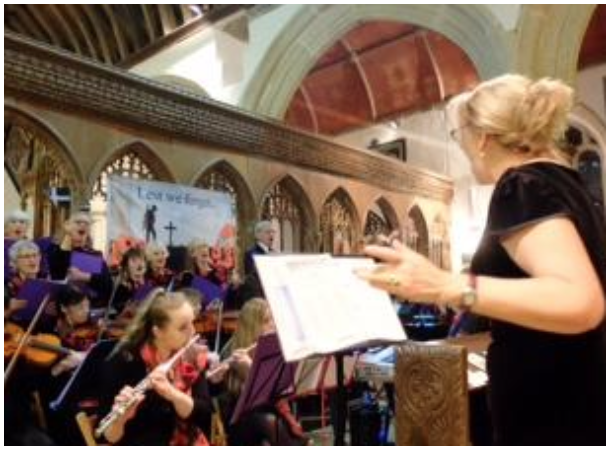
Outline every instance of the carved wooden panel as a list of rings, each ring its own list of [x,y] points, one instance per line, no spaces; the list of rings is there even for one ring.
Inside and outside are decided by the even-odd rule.
[[[445,344],[428,344],[411,342],[398,348],[395,380],[396,396],[396,433],[397,445],[425,446],[440,445],[444,446],[469,444],[469,424],[467,370],[467,353],[465,347]]]

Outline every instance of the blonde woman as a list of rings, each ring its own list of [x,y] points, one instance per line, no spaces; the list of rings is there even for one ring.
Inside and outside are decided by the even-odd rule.
[[[254,351],[253,346],[261,335],[268,334],[275,331],[275,325],[267,301],[261,298],[253,298],[245,303],[239,314],[237,329],[228,346],[225,356],[230,356],[229,370],[225,376],[226,386],[226,396],[223,402],[226,420],[228,426],[230,445],[305,445],[309,442],[304,435],[301,427],[291,413],[286,400],[271,401],[269,406],[261,407],[244,415],[236,424],[230,426],[229,421],[251,368]]]
[[[167,267],[167,263],[169,255],[168,249],[165,245],[155,242],[149,242],[145,249],[145,253],[147,265],[147,269],[146,276],[147,280],[157,287],[162,287],[167,288],[170,284],[175,274]]]
[[[115,407],[134,397],[134,387],[147,376],[151,379],[153,389],[137,396],[138,402],[105,431],[106,440],[114,444],[143,445],[208,445],[207,440],[203,433],[209,426],[212,410],[205,373],[207,362],[207,350],[195,345],[193,351],[182,357],[168,374],[157,370],[158,365],[168,360],[194,336],[193,322],[195,315],[192,303],[181,292],[169,293],[157,288],[144,303],[133,320],[125,336],[119,343],[104,366],[99,413],[103,417]]]
[[[491,202],[486,229],[467,275],[453,274],[440,270],[424,258],[395,242],[391,248],[369,247],[365,252],[384,261],[377,271],[364,275],[371,283],[403,298],[414,300],[433,300],[442,305],[448,304],[492,318],[492,341],[487,358],[490,381],[490,399],[495,439],[500,444],[605,444],[605,225],[603,215],[584,187],[577,172],[566,164],[557,144],[566,126],[573,95],[572,89],[560,81],[547,79],[533,81],[519,75],[506,75],[483,83],[451,102],[452,134],[467,156],[478,181],[496,184]]]

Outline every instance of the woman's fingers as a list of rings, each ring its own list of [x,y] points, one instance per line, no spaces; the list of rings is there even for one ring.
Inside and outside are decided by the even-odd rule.
[[[403,249],[398,249],[394,246],[393,248],[384,246],[370,245],[364,248],[365,254],[381,261],[388,263],[396,264],[401,262],[402,258],[402,253]]]

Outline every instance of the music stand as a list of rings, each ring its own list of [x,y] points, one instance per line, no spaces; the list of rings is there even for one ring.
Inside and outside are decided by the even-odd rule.
[[[234,424],[246,413],[265,405],[273,405],[276,400],[293,389],[294,377],[297,364],[285,362],[280,347],[278,336],[274,333],[259,337],[259,339],[252,365],[245,384],[233,413],[230,424]]]

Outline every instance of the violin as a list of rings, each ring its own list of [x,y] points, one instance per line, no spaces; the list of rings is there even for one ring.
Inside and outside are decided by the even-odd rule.
[[[58,336],[50,334],[38,334],[29,337],[26,346],[22,352],[23,357],[29,362],[36,366],[45,367],[51,366],[56,362],[58,357],[70,354],[71,350],[61,346],[61,342]],[[23,329],[17,325],[12,323],[7,323],[4,329],[4,354],[5,362],[13,356],[24,333]]]

